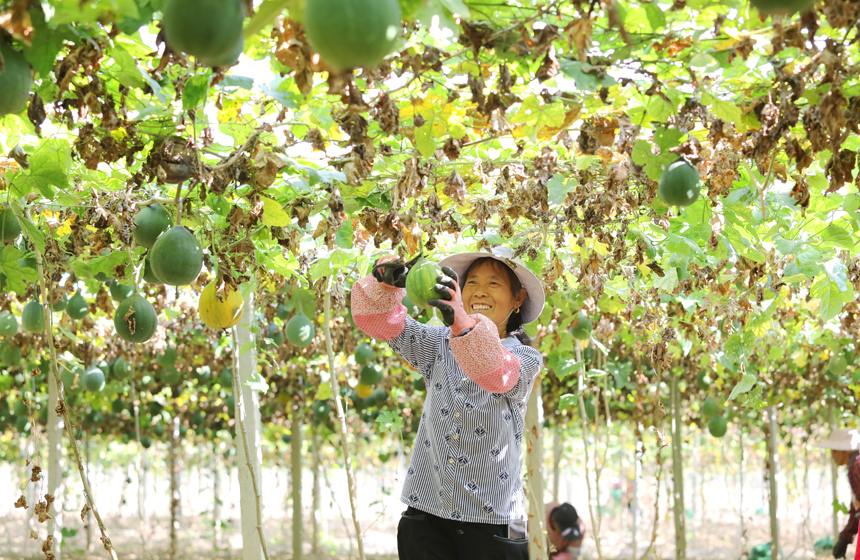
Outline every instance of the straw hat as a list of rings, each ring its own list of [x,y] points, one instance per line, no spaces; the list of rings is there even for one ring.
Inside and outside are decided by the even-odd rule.
[[[480,258],[489,257],[502,262],[512,269],[527,292],[526,298],[521,307],[523,324],[531,323],[539,317],[545,304],[545,295],[541,282],[536,275],[529,270],[524,261],[514,257],[513,251],[507,247],[496,247],[490,252],[472,252],[455,254],[445,258],[438,263],[441,266],[447,266],[454,270],[461,281],[472,262]]]
[[[860,432],[855,429],[842,428],[833,430],[830,436],[812,445],[814,447],[833,450],[850,451],[854,451],[860,449]]]

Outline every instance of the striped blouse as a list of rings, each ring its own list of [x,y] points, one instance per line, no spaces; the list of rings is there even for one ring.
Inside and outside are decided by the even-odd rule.
[[[428,391],[401,497],[405,504],[443,518],[473,522],[503,524],[527,518],[521,477],[523,436],[526,405],[535,379],[542,367],[542,356],[536,349],[523,345],[514,336],[499,340],[497,327],[485,316],[478,314],[471,316],[479,322],[467,335],[451,338],[449,328],[422,324],[407,316],[406,309],[400,302],[406,291],[386,289],[368,275],[354,284],[352,295],[352,313],[357,326],[374,338],[388,341],[391,348],[422,374]]]

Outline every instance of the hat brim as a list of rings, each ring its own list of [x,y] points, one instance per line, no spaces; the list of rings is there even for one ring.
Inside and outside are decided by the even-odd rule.
[[[842,439],[834,439],[828,438],[826,439],[811,445],[812,447],[824,449],[844,451],[855,451],[860,449],[860,444]]]
[[[470,264],[480,258],[488,257],[503,263],[512,269],[527,292],[527,296],[521,307],[523,324],[531,323],[539,317],[545,304],[545,294],[541,282],[537,276],[528,269],[524,262],[519,259],[511,259],[485,252],[469,252],[452,255],[439,261],[438,265],[449,267],[457,273],[458,277],[462,279]]]

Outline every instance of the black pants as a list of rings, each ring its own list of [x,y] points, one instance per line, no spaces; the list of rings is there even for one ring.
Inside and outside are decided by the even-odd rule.
[[[528,539],[508,539],[508,525],[499,525],[456,521],[444,519],[410,507],[402,514],[398,529],[398,554],[400,560],[528,560]]]

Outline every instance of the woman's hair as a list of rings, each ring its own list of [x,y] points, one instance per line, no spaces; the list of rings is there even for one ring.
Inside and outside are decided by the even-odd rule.
[[[465,287],[465,283],[469,276],[472,270],[485,263],[489,262],[496,271],[504,271],[509,279],[512,295],[517,296],[523,287],[519,278],[513,270],[506,264],[492,257],[480,257],[472,262],[467,268],[462,277],[459,279],[461,290]],[[531,346],[533,341],[529,335],[525,332],[522,317],[522,313],[514,312],[508,317],[505,329],[508,336],[512,335],[518,339],[523,345]]]

